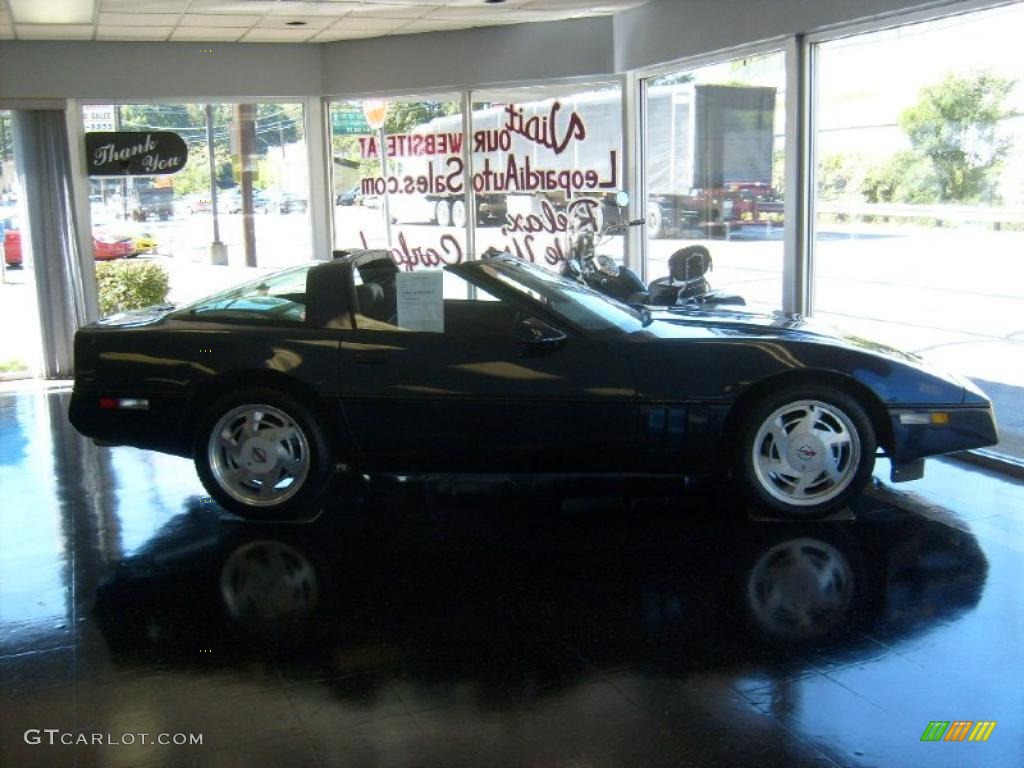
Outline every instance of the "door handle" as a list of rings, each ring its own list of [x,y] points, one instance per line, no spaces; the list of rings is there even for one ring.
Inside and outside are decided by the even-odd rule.
[[[388,361],[389,357],[387,353],[382,351],[366,350],[352,351],[352,363],[356,365],[385,365]]]

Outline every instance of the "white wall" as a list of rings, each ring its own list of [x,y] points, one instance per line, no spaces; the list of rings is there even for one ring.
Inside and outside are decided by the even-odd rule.
[[[357,94],[376,91],[417,91],[487,84],[500,84],[535,80],[606,75],[614,71],[613,23],[610,16],[585,20],[516,25],[332,43],[323,46],[323,93],[329,95]]]
[[[917,0],[654,0],[647,4],[614,16],[615,69],[621,72],[737,47],[746,44],[817,31],[841,24],[949,3]]]
[[[157,99],[219,99],[359,94],[374,91],[409,91],[546,79],[606,75],[613,71],[612,19],[606,17],[581,21],[518,25],[314,45],[284,44],[67,42],[47,41],[0,41],[0,98]]]
[[[240,97],[311,96],[320,94],[320,49],[314,45],[282,44],[158,43],[67,41],[0,41],[0,98],[37,98],[41,97],[142,99],[187,98],[231,99]]]

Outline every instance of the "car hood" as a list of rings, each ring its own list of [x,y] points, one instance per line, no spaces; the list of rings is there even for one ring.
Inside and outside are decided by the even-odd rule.
[[[797,343],[804,341],[820,345],[827,344],[883,358],[937,377],[965,388],[967,392],[985,397],[973,383],[962,376],[936,366],[916,355],[858,335],[841,330],[821,321],[783,312],[765,313],[736,309],[719,308],[712,310],[693,310],[679,309],[651,310],[652,323],[643,330],[647,336],[662,339],[688,339],[701,338],[767,340],[779,339]]]

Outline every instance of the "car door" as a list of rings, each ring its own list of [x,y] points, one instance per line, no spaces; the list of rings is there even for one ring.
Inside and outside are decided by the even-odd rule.
[[[616,467],[636,440],[636,385],[620,340],[591,338],[540,317],[528,306],[505,300],[446,299],[443,332],[402,330],[379,320],[359,321],[356,329],[340,331],[339,388],[350,427],[368,466],[402,471],[599,471]],[[564,338],[548,343],[523,340],[528,328],[540,333],[564,334]]]

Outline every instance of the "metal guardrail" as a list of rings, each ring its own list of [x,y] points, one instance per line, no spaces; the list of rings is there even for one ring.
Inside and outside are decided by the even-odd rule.
[[[965,205],[869,203],[834,201],[821,201],[816,204],[816,212],[820,214],[840,214],[854,216],[872,216],[896,218],[915,218],[962,222],[1007,223],[1024,223],[1024,206],[977,206]]]

